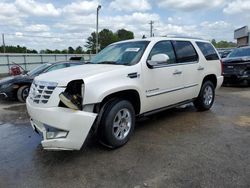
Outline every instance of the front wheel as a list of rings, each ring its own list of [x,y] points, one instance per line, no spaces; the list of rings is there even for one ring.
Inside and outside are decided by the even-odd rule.
[[[116,100],[111,103],[108,106],[104,112],[102,120],[100,125],[101,137],[101,141],[106,145],[112,148],[116,148],[121,146],[125,144],[128,141],[134,130],[135,120],[135,113],[134,109],[132,105],[129,101],[125,100]]]
[[[198,97],[196,98],[194,102],[194,106],[195,106],[197,110],[201,111],[205,111],[210,109],[212,106],[214,101],[215,93],[215,89],[213,83],[210,81],[205,81],[202,86]]]
[[[27,97],[28,97],[29,91],[29,86],[25,85],[26,86],[22,86],[18,89],[17,94],[17,99],[21,102],[25,102]]]

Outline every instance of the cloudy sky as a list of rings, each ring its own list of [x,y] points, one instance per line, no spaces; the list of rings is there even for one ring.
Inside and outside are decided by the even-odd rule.
[[[233,30],[244,25],[250,25],[250,0],[81,0],[59,0],[0,0],[0,33],[4,33],[6,45],[24,45],[30,48],[38,49],[38,50],[47,48],[54,49],[63,49],[69,46],[75,47],[80,45],[83,46],[91,32],[95,31],[96,17],[96,9],[98,4],[101,4],[99,29],[107,28],[115,31],[122,28],[133,31],[136,38],[140,38],[144,35],[149,36],[150,27],[149,24],[150,20],[154,20],[154,29],[153,31],[155,36],[174,35],[185,35],[210,39],[233,41]],[[42,37],[34,37],[36,36],[44,36]]]

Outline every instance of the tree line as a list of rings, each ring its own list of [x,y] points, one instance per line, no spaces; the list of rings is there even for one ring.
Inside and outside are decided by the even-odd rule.
[[[96,32],[92,32],[90,36],[88,37],[85,46],[84,44],[85,49],[82,48],[84,47],[79,46],[74,49],[74,48],[70,46],[66,49],[60,50],[57,49],[53,50],[49,49],[45,49],[38,51],[34,49],[28,49],[27,47],[18,45],[16,46],[5,46],[5,52],[8,53],[30,53],[39,54],[37,53],[44,54],[80,54],[89,53],[94,54],[96,50]],[[134,37],[134,32],[123,29],[118,30],[114,32],[108,29],[102,29],[98,34],[98,41],[99,45],[98,47],[99,51],[101,50],[110,44],[116,42],[129,39],[133,39]],[[211,40],[212,44],[217,48],[230,48],[235,47],[238,45],[236,43],[232,42],[224,41],[220,41],[218,42],[214,39]],[[0,45],[0,52],[4,53],[4,47]]]
[[[237,44],[233,42],[224,41],[224,40],[218,42],[214,39],[212,39],[211,43],[217,48],[232,48],[237,47]]]

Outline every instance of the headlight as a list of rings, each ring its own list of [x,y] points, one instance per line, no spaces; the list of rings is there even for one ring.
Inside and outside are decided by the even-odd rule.
[[[38,85],[49,87],[55,87],[59,84],[55,82],[54,82],[40,81],[33,81],[33,84]]]

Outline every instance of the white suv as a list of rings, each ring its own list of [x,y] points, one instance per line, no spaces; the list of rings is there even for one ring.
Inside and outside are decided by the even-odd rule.
[[[136,117],[148,115],[170,108],[182,105],[186,103],[193,102],[195,107],[201,111],[210,109],[214,101],[215,89],[220,87],[223,81],[223,76],[221,76],[221,63],[217,52],[210,42],[198,39],[180,38],[151,38],[139,40],[129,40],[111,44],[94,57],[90,62],[80,66],[59,70],[36,77],[32,85],[27,102],[27,107],[31,120],[32,126],[36,132],[41,132],[43,136],[42,146],[46,149],[61,150],[79,150],[82,146],[87,136],[91,130],[97,134],[101,142],[110,147],[115,148],[123,145],[128,141],[132,134],[134,129]]]

